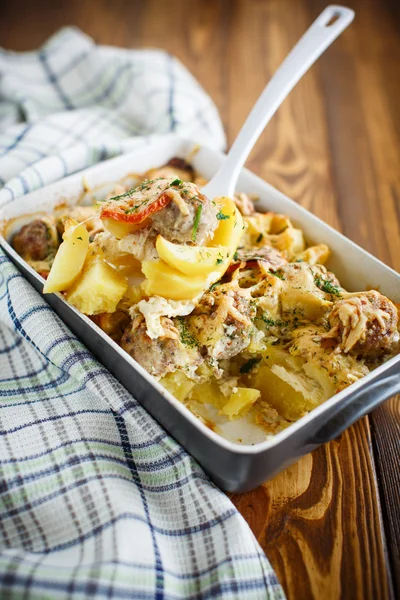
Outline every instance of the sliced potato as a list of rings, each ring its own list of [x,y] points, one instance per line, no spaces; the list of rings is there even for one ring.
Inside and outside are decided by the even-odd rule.
[[[89,247],[89,235],[84,224],[78,224],[78,222],[70,218],[65,221],[65,228],[63,236],[63,241],[59,247],[49,274],[47,279],[43,288],[43,293],[49,293],[68,290],[80,273],[83,267]]]
[[[231,198],[225,197],[221,197],[214,200],[220,208],[221,216],[226,218],[220,219],[213,238],[209,244],[210,247],[223,246],[229,247],[232,254],[236,251],[244,230],[244,224],[243,219],[234,202]]]
[[[142,266],[142,272],[146,277],[146,281],[142,283],[143,290],[147,296],[160,295],[167,299],[180,300],[192,299],[203,291],[209,285],[210,285],[220,277],[220,273],[216,272],[215,277],[211,282],[206,276],[189,276],[184,274],[168,265],[162,259],[153,261],[143,261]]]
[[[206,275],[218,269],[224,265],[225,270],[229,264],[230,250],[228,247],[219,247],[211,248],[199,246],[190,246],[182,244],[176,244],[166,240],[163,236],[158,235],[156,243],[156,248],[159,255],[167,264],[187,275],[193,276]]]
[[[222,410],[227,401],[227,397],[223,395],[218,385],[215,381],[208,381],[196,385],[193,389],[190,395],[190,400],[204,404],[210,404],[221,410]]]
[[[164,376],[160,381],[161,385],[180,401],[183,401],[187,398],[194,387],[196,385],[194,381],[188,378],[184,372],[180,371],[175,371]]]
[[[110,218],[105,217],[101,219],[101,220],[105,229],[114,236],[119,239],[121,239],[127,235],[136,231],[140,228],[138,225],[115,220]]]
[[[126,279],[121,276],[115,269],[99,258],[95,258],[87,262],[81,275],[67,293],[66,299],[79,310],[86,315],[94,315],[102,313],[113,313],[116,309],[117,305],[124,295],[128,286]]]
[[[268,366],[262,365],[250,379],[250,385],[260,391],[262,400],[268,403],[277,410],[279,414],[289,421],[295,421],[314,408],[318,404],[309,397],[306,398],[303,393],[295,389]]]
[[[249,388],[241,387],[232,393],[228,401],[222,409],[222,413],[229,417],[231,419],[237,418],[247,412],[258,398],[260,398],[261,394],[260,390]]]

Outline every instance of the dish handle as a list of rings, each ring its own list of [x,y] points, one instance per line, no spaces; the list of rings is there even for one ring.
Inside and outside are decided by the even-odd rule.
[[[386,400],[400,392],[400,371],[399,364],[397,361],[392,367],[385,372],[382,377],[361,387],[346,398],[343,403],[338,404],[329,417],[328,422],[321,427],[317,432],[312,435],[310,443],[319,445],[332,440],[339,436],[342,432],[358,420],[375,409]]]

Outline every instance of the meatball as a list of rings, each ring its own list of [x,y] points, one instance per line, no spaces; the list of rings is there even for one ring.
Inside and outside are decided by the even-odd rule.
[[[207,238],[211,236],[217,227],[218,223],[216,207],[203,195],[195,189],[190,188],[184,185],[180,195],[184,202],[183,206],[176,197],[161,211],[155,213],[151,220],[153,228],[170,241],[181,243],[194,242],[199,245],[203,244]]]
[[[37,261],[46,261],[54,258],[59,245],[59,241],[57,231],[54,220],[49,218],[44,218],[40,219],[36,219],[30,223],[22,227],[20,231],[14,235],[11,242],[13,247],[20,256],[28,262]]]
[[[190,369],[197,366],[202,360],[197,348],[186,347],[181,341],[179,333],[171,320],[164,317],[162,320],[165,335],[152,340],[147,334],[145,320],[144,322],[139,315],[135,320],[132,326],[130,325],[124,332],[121,342],[121,347],[147,371],[156,378],[162,377],[169,372],[173,372],[179,368],[185,368]]]
[[[150,227],[155,233],[160,233],[170,241],[181,243],[195,243],[201,246],[207,238],[211,238],[218,225],[217,215],[218,211],[217,206],[201,193],[195,184],[183,181],[177,178],[160,178],[143,182],[132,190],[105,202],[102,208],[101,217],[130,224],[137,228],[144,227]]]
[[[354,355],[368,359],[374,359],[378,357],[395,351],[399,343],[399,333],[397,328],[398,320],[397,309],[391,301],[375,290],[366,292],[352,293],[345,298],[336,302],[329,316],[329,324],[331,328],[325,337],[334,338],[338,341],[338,348],[346,353],[350,352]]]
[[[236,355],[249,345],[251,331],[253,327],[252,318],[255,317],[256,309],[250,297],[243,290],[225,289],[223,285],[215,290],[204,295],[192,315],[188,320],[191,328],[199,342],[204,347],[209,357],[217,360],[230,358]]]

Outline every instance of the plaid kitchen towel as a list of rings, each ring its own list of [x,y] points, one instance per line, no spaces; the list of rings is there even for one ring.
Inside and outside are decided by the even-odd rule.
[[[151,598],[199,598],[281,599],[284,595],[266,558],[247,525],[226,496],[213,485],[193,459],[166,434],[114,378],[86,350],[0,251],[0,599]],[[132,51],[99,46],[78,30],[68,27],[55,35],[38,52],[18,53],[0,51],[0,206],[15,201],[23,194],[104,159],[147,143],[150,136],[176,132],[221,149],[225,141],[219,117],[211,100],[181,64],[164,52],[151,50]]]

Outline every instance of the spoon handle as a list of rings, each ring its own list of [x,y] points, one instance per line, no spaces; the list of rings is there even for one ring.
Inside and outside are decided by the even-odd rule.
[[[209,197],[224,196],[233,196],[240,171],[258,138],[271,118],[294,86],[325,50],[343,31],[352,21],[354,17],[354,11],[345,7],[331,5],[324,10],[305,33],[291,51],[270,80],[248,116],[232,146],[223,165],[209,183],[203,188],[202,192]]]

